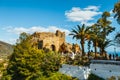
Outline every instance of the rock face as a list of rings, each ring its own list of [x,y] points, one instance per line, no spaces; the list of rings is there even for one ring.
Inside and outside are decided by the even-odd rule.
[[[58,30],[57,29],[56,33],[46,32],[36,32],[31,36],[33,36],[32,41],[33,43],[34,41],[34,45],[37,45],[38,49],[48,49],[54,51],[59,51],[60,46],[65,42],[65,32],[62,32]]]

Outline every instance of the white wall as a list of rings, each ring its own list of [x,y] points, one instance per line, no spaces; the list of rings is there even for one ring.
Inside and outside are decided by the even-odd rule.
[[[116,76],[116,79],[119,75],[120,77],[120,65],[108,64],[92,64],[94,63],[90,64],[90,66],[91,72],[105,79],[110,78],[112,76]]]
[[[59,69],[59,72],[64,73],[62,74],[71,75],[69,76],[80,78],[78,79],[83,80],[87,79],[88,75],[91,73],[93,73],[105,79],[110,78],[112,76],[116,76],[116,79],[119,75],[120,77],[120,65],[110,64],[99,64],[91,63],[90,65],[90,69],[87,67],[76,66],[64,64],[63,63],[62,68]]]
[[[63,63],[62,68],[58,69],[60,70],[58,71],[62,73],[70,76],[80,78],[78,79],[83,80],[87,79],[87,78],[90,73],[90,69],[86,67],[75,66],[71,65],[64,64]]]

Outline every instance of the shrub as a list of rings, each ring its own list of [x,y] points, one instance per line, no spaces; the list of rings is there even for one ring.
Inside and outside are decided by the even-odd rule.
[[[111,77],[106,80],[116,80],[116,77],[115,76],[111,76]]]
[[[106,80],[96,75],[91,73],[88,78],[88,80]]]
[[[32,47],[32,45],[30,43],[30,39],[23,36],[21,41],[14,46],[14,51],[11,57],[10,56],[10,60],[7,68],[4,72],[2,78],[2,80],[45,80],[50,77],[53,76],[53,73],[56,73],[59,69],[61,65],[61,59],[58,53],[54,52],[48,52],[46,53],[42,50],[40,50],[36,48]]]
[[[47,80],[79,80],[77,78],[73,78],[73,77],[62,74],[58,72],[53,74],[52,73],[52,77],[51,75]]]

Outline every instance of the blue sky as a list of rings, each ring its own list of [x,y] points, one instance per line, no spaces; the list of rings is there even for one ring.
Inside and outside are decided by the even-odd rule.
[[[102,13],[102,12],[106,11],[111,12],[112,8],[113,10],[114,4],[119,0],[108,0],[110,1],[102,0],[0,0],[0,40],[13,44],[19,36],[19,35],[21,32],[25,32],[32,33],[36,31],[44,31],[49,32],[47,31],[54,32],[58,29],[66,32],[66,41],[69,42],[80,42],[75,40],[74,40],[70,37],[68,35],[70,32],[72,28],[79,24],[80,25],[84,23],[87,25],[90,25],[96,22],[100,17]],[[116,27],[116,32],[114,32],[109,36],[107,36],[111,39],[113,38],[117,31],[119,31],[118,25],[119,26],[113,17],[113,13],[111,13],[112,15],[110,18],[110,19],[113,23],[112,22],[112,26]],[[113,51],[114,49],[113,45],[112,47],[110,47],[107,49]]]

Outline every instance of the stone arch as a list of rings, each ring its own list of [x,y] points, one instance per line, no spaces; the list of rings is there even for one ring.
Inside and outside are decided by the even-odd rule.
[[[56,51],[56,49],[55,45],[52,44],[51,46],[51,50],[54,51]]]

